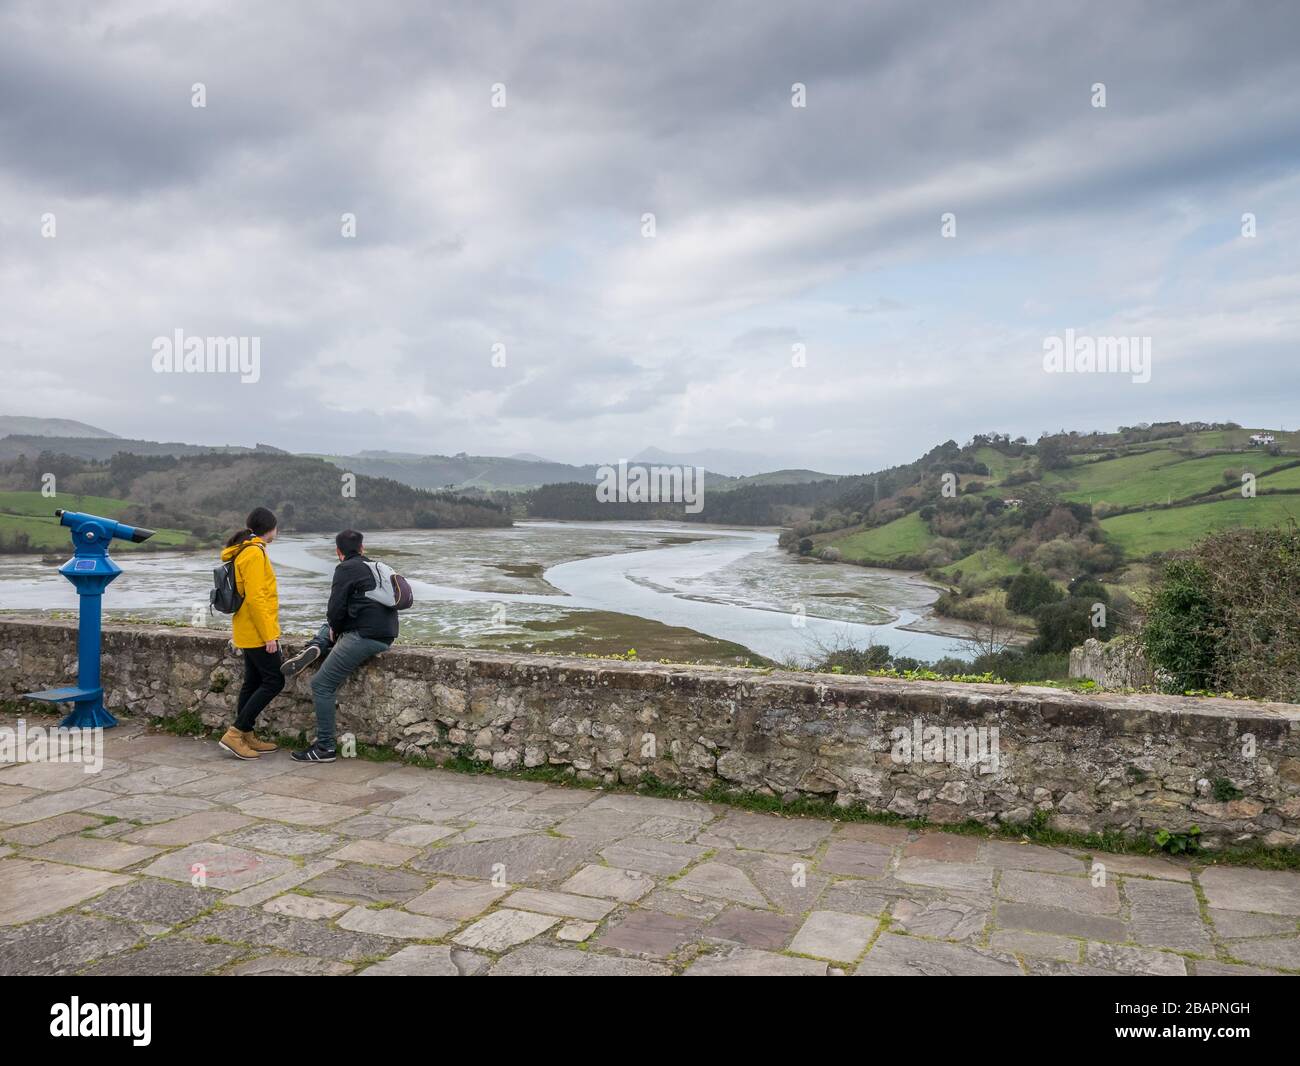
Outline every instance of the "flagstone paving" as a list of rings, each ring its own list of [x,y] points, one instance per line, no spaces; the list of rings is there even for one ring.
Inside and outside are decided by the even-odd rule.
[[[1088,855],[1067,849],[868,823],[786,818],[716,805],[368,762],[299,767],[280,751],[252,763],[234,762],[210,741],[174,737],[130,720],[107,733],[103,773],[86,775],[79,766],[0,766],[0,974],[459,975],[1211,975],[1300,974],[1300,872],[1221,867],[1151,856]]]

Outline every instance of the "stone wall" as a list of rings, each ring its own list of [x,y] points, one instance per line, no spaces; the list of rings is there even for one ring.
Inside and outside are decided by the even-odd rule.
[[[1145,688],[1155,686],[1157,681],[1156,674],[1149,662],[1142,647],[1130,637],[1118,637],[1106,643],[1092,637],[1070,651],[1068,672],[1070,678],[1089,679],[1106,689]]]
[[[1057,827],[1079,830],[1181,831],[1197,823],[1208,841],[1295,847],[1300,839],[1300,706],[1154,695],[1080,695],[1047,688],[915,682],[399,646],[366,666],[342,689],[339,725],[362,741],[439,759],[468,752],[502,770],[552,765],[588,780],[633,784],[649,774],[661,782],[701,790],[715,785],[784,797],[809,796],[947,823],[970,819],[1018,823],[1043,810]],[[225,634],[199,629],[125,626],[105,628],[105,700],[112,711],[161,717],[197,712],[212,727],[229,723],[243,666],[227,649]],[[70,622],[0,617],[0,699],[75,679],[75,628]],[[312,729],[308,673],[293,680],[263,719],[277,733]],[[961,742],[980,740],[982,763],[962,761]],[[910,762],[903,738],[919,740]]]

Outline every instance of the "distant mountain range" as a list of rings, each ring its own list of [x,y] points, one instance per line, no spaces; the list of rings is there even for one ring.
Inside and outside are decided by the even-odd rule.
[[[778,465],[778,460],[751,453],[722,449],[708,449],[695,452],[670,453],[654,447],[647,447],[633,457],[635,461],[667,465],[702,467],[709,471],[732,477],[746,477],[768,472]],[[823,479],[834,475],[822,474]]]
[[[525,491],[547,484],[598,482],[600,464],[569,464],[546,459],[531,453],[517,453],[511,456],[433,455],[383,450],[365,450],[353,456],[306,453],[355,474],[389,478],[415,488],[460,491]],[[102,461],[121,451],[142,456],[188,456],[206,454],[291,454],[267,444],[212,446],[121,438],[105,430],[72,420],[0,416],[0,461],[49,452]],[[810,470],[771,470],[776,462],[748,453],[718,449],[689,453],[670,453],[649,446],[628,461],[656,465],[675,465],[705,468],[705,487],[721,491],[749,485],[803,484],[839,477]]]
[[[116,434],[75,420],[8,415],[0,415],[0,437],[13,434],[34,436],[88,438],[116,438]]]
[[[594,484],[599,480],[600,464],[573,465],[532,457],[473,456],[463,453],[453,456],[425,455],[366,451],[354,456],[317,455],[344,470],[374,476],[390,478],[418,488],[493,491],[525,491],[542,485],[575,483]],[[662,466],[676,465],[705,468],[704,483],[709,490],[724,491],[751,484],[802,484],[813,481],[835,479],[840,476],[808,470],[777,470],[750,476],[736,477],[714,471],[705,462],[691,461],[706,458],[709,453],[687,456],[677,456],[649,449],[628,462]]]

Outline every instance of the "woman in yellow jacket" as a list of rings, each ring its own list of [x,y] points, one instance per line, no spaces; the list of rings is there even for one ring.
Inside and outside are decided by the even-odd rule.
[[[284,687],[285,678],[281,671],[282,655],[279,643],[278,598],[276,578],[266,550],[277,534],[278,519],[268,508],[257,507],[247,516],[245,528],[232,535],[221,554],[223,563],[234,559],[236,586],[244,601],[233,616],[233,644],[244,652],[245,674],[237,703],[235,722],[222,737],[219,746],[241,759],[251,759],[277,749],[277,744],[259,739],[253,733],[257,717]]]

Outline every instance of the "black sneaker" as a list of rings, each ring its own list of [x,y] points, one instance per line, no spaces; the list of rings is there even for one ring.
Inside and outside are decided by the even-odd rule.
[[[305,750],[291,753],[291,758],[295,761],[307,763],[327,763],[337,761],[336,749],[332,747],[324,747],[319,742],[315,742]]]
[[[280,667],[283,676],[292,677],[320,659],[322,654],[319,646],[315,644],[308,644],[301,652],[285,660]]]

